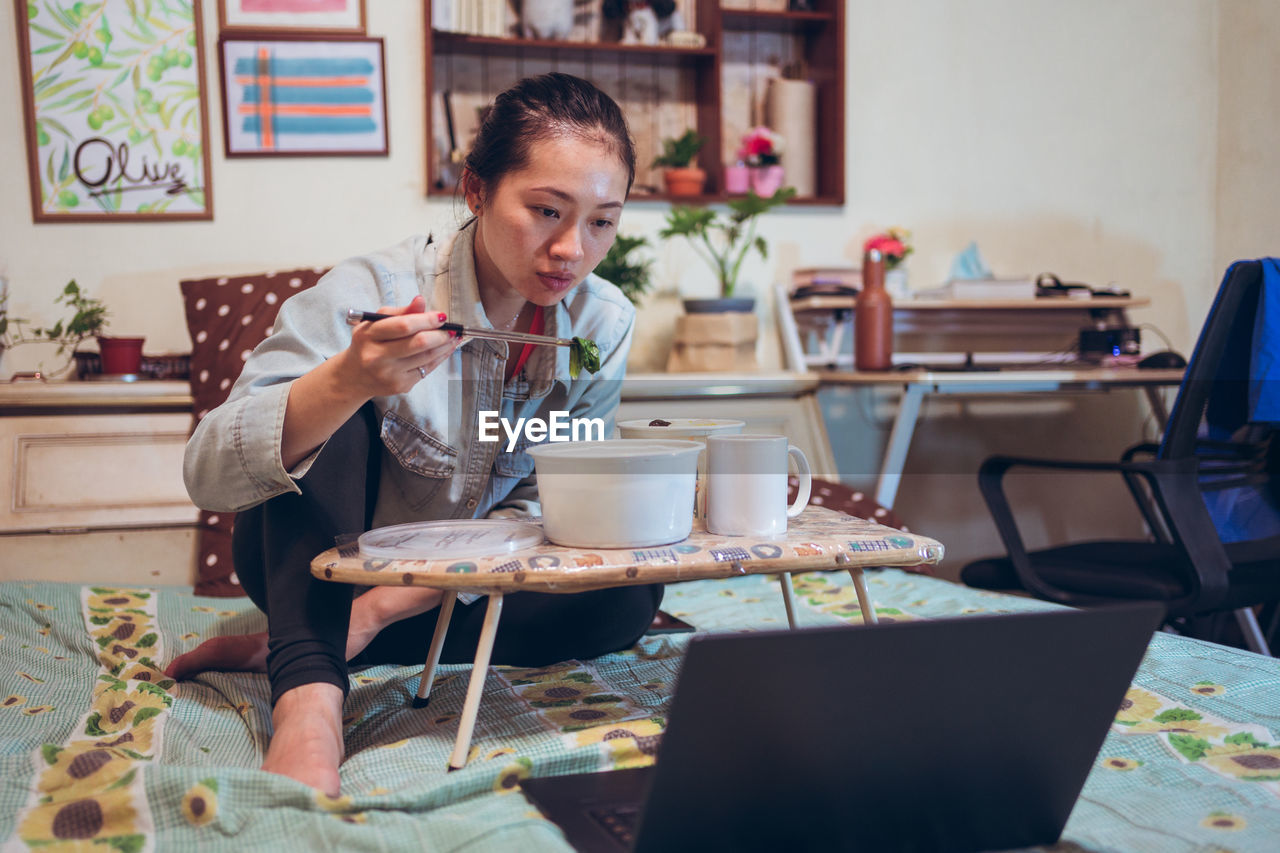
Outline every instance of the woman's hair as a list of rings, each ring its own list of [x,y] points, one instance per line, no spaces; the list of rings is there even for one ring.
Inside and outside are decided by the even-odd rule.
[[[627,193],[634,181],[636,166],[634,146],[624,117],[616,102],[592,83],[566,73],[554,72],[524,79],[497,96],[484,115],[471,150],[465,160],[465,168],[488,189],[493,189],[504,176],[529,165],[531,147],[534,142],[568,134],[606,145],[619,159],[627,171]]]

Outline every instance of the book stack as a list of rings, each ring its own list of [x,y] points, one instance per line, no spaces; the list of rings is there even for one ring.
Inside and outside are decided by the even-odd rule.
[[[861,288],[861,270],[854,267],[811,267],[796,269],[792,275],[790,294],[795,295],[818,295],[823,293],[842,294],[846,295]]]
[[[952,279],[940,287],[933,290],[917,293],[918,297],[927,298],[962,300],[1030,300],[1036,298],[1036,284],[1034,279],[1028,277],[1008,278],[992,278]]]

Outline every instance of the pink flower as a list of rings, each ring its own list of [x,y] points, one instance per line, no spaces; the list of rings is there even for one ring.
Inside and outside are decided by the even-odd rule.
[[[864,247],[864,251],[868,251],[872,249],[878,249],[885,258],[892,257],[897,258],[902,256],[905,251],[905,246],[898,240],[882,235],[869,239]]]
[[[742,137],[742,144],[737,153],[739,159],[752,166],[772,165],[780,162],[783,145],[783,138],[767,127],[759,126],[754,128]]]
[[[866,239],[863,248],[864,253],[876,248],[881,254],[888,269],[896,268],[913,251],[913,247],[909,244],[909,232],[903,229],[894,227]]]

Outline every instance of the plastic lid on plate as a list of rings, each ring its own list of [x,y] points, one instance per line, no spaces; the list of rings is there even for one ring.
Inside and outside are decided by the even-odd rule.
[[[541,524],[511,519],[475,519],[414,522],[379,528],[361,534],[358,539],[361,557],[377,559],[422,560],[485,557],[515,552],[541,544],[545,539]]]

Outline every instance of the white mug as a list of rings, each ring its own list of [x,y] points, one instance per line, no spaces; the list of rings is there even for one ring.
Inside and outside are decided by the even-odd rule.
[[[720,535],[777,537],[786,534],[787,519],[799,515],[808,503],[812,484],[811,471],[806,457],[782,435],[745,435],[707,436],[708,486],[706,526],[709,532]],[[795,459],[799,472],[799,486],[796,500],[789,508],[786,502],[787,490],[787,462],[789,456]]]

